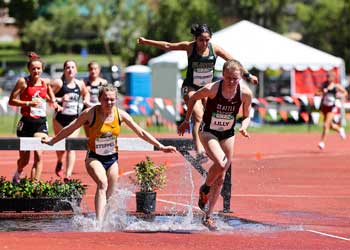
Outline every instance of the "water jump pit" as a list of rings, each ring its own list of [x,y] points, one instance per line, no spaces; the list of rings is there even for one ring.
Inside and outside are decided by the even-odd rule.
[[[0,232],[22,232],[26,231],[37,232],[116,232],[120,231],[125,232],[159,232],[190,233],[210,231],[201,223],[202,216],[200,213],[192,215],[188,214],[181,214],[177,215],[171,214],[156,214],[126,213],[123,215],[111,214],[107,215],[102,225],[97,225],[94,213],[82,214],[74,214],[70,212],[64,212],[56,213],[49,212],[45,213],[0,213]],[[262,233],[278,231],[295,231],[303,230],[301,226],[292,226],[267,224],[236,217],[231,214],[220,213],[214,215],[218,228],[217,232],[222,233],[231,233],[235,232],[248,233]]]

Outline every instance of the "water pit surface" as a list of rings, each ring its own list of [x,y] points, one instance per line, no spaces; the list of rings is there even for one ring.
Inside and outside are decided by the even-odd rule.
[[[166,215],[142,216],[128,215],[121,217],[110,218],[104,222],[102,226],[97,225],[93,214],[88,215],[76,215],[60,217],[40,218],[10,219],[0,219],[0,232],[23,231],[58,232],[96,232],[100,231],[104,232],[125,231],[152,232],[181,232],[185,233],[207,231],[209,230],[201,224],[201,216],[190,217],[181,215]],[[272,225],[255,222],[233,217],[229,217],[215,216],[216,221],[218,226],[219,232],[242,232],[261,233],[273,231],[303,230],[298,226],[284,226]]]

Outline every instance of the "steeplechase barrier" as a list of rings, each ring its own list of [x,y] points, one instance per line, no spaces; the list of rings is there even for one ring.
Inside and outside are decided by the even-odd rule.
[[[87,138],[69,138],[63,139],[54,145],[50,146],[41,142],[40,138],[27,137],[13,138],[8,138],[4,137],[0,139],[0,150],[13,150],[30,151],[34,150],[53,151],[76,150],[87,150]],[[207,171],[203,167],[189,152],[194,149],[192,139],[182,138],[158,138],[157,140],[164,145],[171,145],[176,147],[177,149],[190,164],[195,168],[197,172],[203,176],[207,176]],[[121,151],[158,151],[158,148],[139,138],[118,138],[118,149]],[[223,212],[227,213],[230,212],[231,188],[231,166],[226,173],[224,184],[220,195],[223,197]]]

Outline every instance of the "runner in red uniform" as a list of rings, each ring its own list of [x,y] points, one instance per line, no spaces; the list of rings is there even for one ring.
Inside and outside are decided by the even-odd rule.
[[[40,77],[43,70],[43,63],[39,56],[33,52],[28,55],[29,59],[27,65],[30,75],[26,77],[20,77],[11,93],[9,100],[9,105],[20,107],[22,116],[17,126],[17,137],[47,137],[48,133],[48,128],[46,114],[46,101],[49,101],[55,110],[61,107],[56,103],[54,93],[49,85],[50,79],[44,79]],[[19,151],[19,158],[17,161],[17,170],[13,177],[13,183],[20,183],[20,176],[24,168],[28,164],[30,157],[30,151]],[[42,172],[42,152],[36,150],[34,153],[34,161],[31,173],[31,178],[34,180],[39,180]]]
[[[346,134],[344,128],[333,121],[337,109],[336,104],[336,100],[340,95],[342,98],[346,98],[348,94],[345,88],[339,84],[334,82],[335,78],[335,73],[332,71],[327,71],[327,81],[322,84],[321,88],[317,94],[322,94],[321,109],[324,119],[323,131],[322,132],[321,139],[318,145],[319,149],[323,150],[325,147],[325,141],[330,129],[337,131],[342,139],[346,139]]]

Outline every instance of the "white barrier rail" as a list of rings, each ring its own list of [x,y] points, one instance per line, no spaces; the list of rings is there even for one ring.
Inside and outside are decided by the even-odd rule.
[[[86,150],[87,138],[68,138],[64,139],[52,146],[45,144],[41,143],[40,138],[27,137],[13,138],[8,138],[4,137],[0,139],[0,150],[20,150],[24,151],[37,150],[49,151],[68,150]],[[154,151],[159,150],[149,143],[145,141],[140,138],[118,138],[118,146],[119,150],[124,151]],[[187,151],[193,149],[193,144],[191,139],[180,138],[176,139],[172,138],[158,138],[158,141],[165,145],[171,145],[176,147],[180,151]]]

